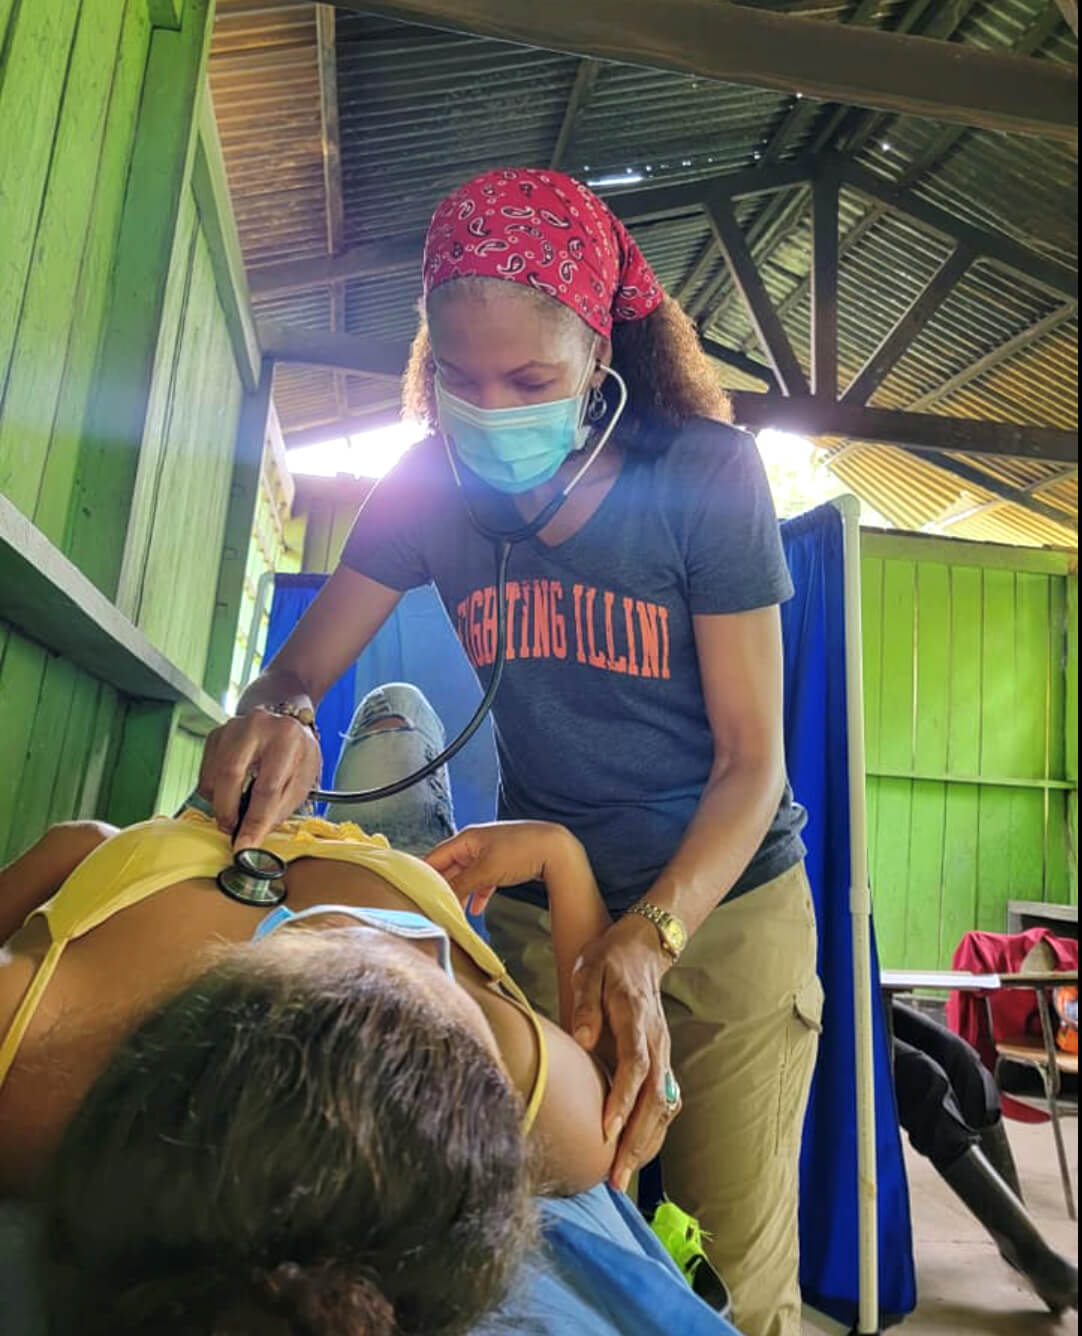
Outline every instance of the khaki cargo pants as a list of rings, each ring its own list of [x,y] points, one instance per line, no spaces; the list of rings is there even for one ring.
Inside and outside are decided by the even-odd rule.
[[[733,1295],[733,1322],[747,1336],[799,1336],[801,1327],[798,1276],[798,1165],[802,1127],[817,1050],[823,995],[816,973],[816,930],[811,895],[802,864],[771,882],[715,910],[692,939],[680,962],[664,979],[663,998],[672,1039],[672,1062],[685,1105],[669,1132],[661,1158],[666,1194],[698,1219],[711,1238],[706,1249]],[[497,896],[488,907],[487,920],[494,946],[534,1005],[551,1018],[558,1014],[548,914],[534,906]]]

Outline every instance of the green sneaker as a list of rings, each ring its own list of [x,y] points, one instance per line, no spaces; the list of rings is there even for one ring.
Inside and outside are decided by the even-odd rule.
[[[701,1228],[698,1221],[667,1198],[663,1198],[656,1210],[651,1223],[652,1230],[671,1257],[694,1292],[719,1314],[727,1317],[730,1307],[730,1297],[724,1282],[705,1254],[704,1241],[710,1238]]]

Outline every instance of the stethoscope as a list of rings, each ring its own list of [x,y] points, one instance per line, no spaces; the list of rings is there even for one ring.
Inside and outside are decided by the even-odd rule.
[[[615,411],[580,468],[529,523],[505,530],[488,524],[472,506],[451,446],[445,434],[442,438],[447,458],[469,520],[475,530],[492,543],[495,557],[497,621],[494,666],[482,699],[465,727],[441,752],[423,766],[403,778],[369,790],[343,791],[314,788],[308,793],[308,800],[341,804],[360,804],[394,797],[435,774],[466,746],[492,709],[503,675],[506,659],[507,625],[506,586],[511,549],[537,536],[551,522],[604,449],[624,411],[629,397],[625,381],[610,365],[602,369],[617,382],[619,396]],[[281,904],[286,895],[286,863],[266,849],[250,848],[237,851],[232,865],[218,874],[217,885],[228,896],[243,903],[271,908]],[[250,795],[250,789],[241,798],[239,826],[245,813]]]

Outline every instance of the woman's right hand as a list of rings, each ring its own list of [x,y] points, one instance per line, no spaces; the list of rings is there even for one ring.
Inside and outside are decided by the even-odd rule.
[[[322,757],[318,741],[310,729],[295,719],[258,707],[246,714],[231,719],[210,733],[205,746],[197,791],[212,804],[220,830],[233,835],[233,848],[258,847],[272,829],[295,812],[318,782],[322,767]],[[241,826],[237,829],[242,794],[249,775],[253,776],[250,801]]]

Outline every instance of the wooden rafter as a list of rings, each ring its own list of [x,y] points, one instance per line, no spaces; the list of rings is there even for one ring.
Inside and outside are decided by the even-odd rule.
[[[865,405],[918,337],[971,266],[975,258],[974,253],[962,244],[958,244],[879,345],[842,395],[841,403],[853,405]]]
[[[249,270],[249,289],[254,300],[262,300],[289,295],[354,279],[392,273],[418,270],[424,242],[424,235],[418,234],[391,242],[377,242],[360,244],[337,255],[259,266]]]
[[[752,430],[772,427],[810,436],[841,437],[863,442],[898,445],[922,452],[956,452],[978,455],[995,455],[1044,460],[1069,465],[1078,464],[1078,433],[1030,425],[963,419],[937,415],[824,402],[810,397],[804,399],[737,391],[732,396],[735,421]]]
[[[907,406],[911,411],[920,411],[941,402],[1056,330],[1063,324],[1077,315],[1077,302],[1068,302],[965,368],[959,373],[930,392],[922,396]]]
[[[996,500],[978,506],[978,512],[1004,504],[1011,504],[1056,524],[1068,531],[1077,534],[1078,528],[1077,519],[1058,507],[1043,502],[1034,494],[1039,490],[1077,474],[1077,467],[1071,467],[1023,488],[1015,487],[991,476],[968,462],[937,452],[928,452],[921,457],[956,478],[973,484],[992,494]],[[973,511],[964,518],[972,518]]]
[[[785,393],[792,396],[808,394],[808,386],[802,369],[778,317],[735,215],[731,201],[722,196],[708,202],[707,213],[719,248],[725,256],[746,306],[749,317],[758,333],[764,353]]]
[[[1064,20],[1068,25],[1077,39],[1079,28],[1078,6],[1077,0],[1056,0],[1057,6]]]
[[[346,333],[309,329],[273,321],[261,320],[256,323],[260,344],[265,353],[278,361],[334,368],[364,374],[397,378],[402,375],[408,360],[410,345],[408,341],[387,341],[364,338]]]
[[[561,169],[581,118],[592,96],[600,70],[600,63],[591,59],[583,59],[579,63],[555,146],[549,164],[552,170]]]
[[[320,92],[321,130],[328,256],[338,256],[344,247],[345,225],[341,167],[339,108],[336,55],[336,14],[333,4],[316,4],[315,11],[317,34],[317,57]],[[330,284],[330,327],[332,331],[345,331],[345,281],[339,280]],[[337,373],[333,377],[336,405],[340,415],[347,411],[347,390],[344,376]]]
[[[797,92],[830,101],[976,125],[1005,132],[1039,135],[1070,143],[1077,142],[1077,75],[1071,67],[1043,64],[970,47],[802,18],[708,0],[669,0],[661,6],[638,0],[550,0],[543,5],[534,0],[348,0],[344,7],[579,55],[684,72],[722,81]]]

